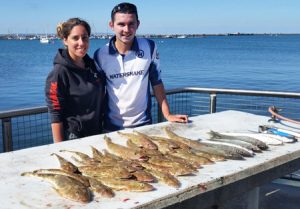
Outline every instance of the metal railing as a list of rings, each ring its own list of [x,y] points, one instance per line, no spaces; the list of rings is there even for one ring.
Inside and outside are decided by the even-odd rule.
[[[184,113],[193,116],[210,113],[213,113],[228,110],[235,110],[247,112],[260,115],[270,116],[267,110],[269,106],[274,106],[282,108],[282,114],[295,120],[300,120],[300,93],[264,91],[241,90],[227,89],[201,88],[180,88],[166,91],[167,96],[171,111],[173,114]],[[37,107],[28,109],[0,112],[0,121],[2,128],[0,135],[2,139],[0,142],[0,153],[36,146],[53,143],[49,116],[46,107]],[[155,99],[152,99],[152,109],[153,123],[165,121]]]

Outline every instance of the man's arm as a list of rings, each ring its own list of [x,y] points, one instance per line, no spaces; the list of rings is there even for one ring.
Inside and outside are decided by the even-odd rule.
[[[171,122],[180,122],[184,123],[188,122],[188,116],[186,115],[174,115],[170,113],[170,111],[166,96],[164,87],[163,83],[159,83],[161,84],[156,85],[153,87],[153,91],[158,103],[161,108],[163,114],[166,119]]]

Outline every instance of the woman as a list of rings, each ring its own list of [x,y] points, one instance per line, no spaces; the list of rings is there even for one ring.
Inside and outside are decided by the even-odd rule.
[[[89,24],[84,20],[77,18],[72,18],[67,21],[57,26],[57,34],[62,40],[66,49],[59,49],[54,61],[54,67],[47,77],[45,91],[47,104],[51,117],[51,125],[54,142],[57,142],[84,137],[101,133],[102,127],[102,115],[104,92],[104,84],[101,76],[96,69],[94,62],[87,54],[89,46],[89,39],[91,32]]]

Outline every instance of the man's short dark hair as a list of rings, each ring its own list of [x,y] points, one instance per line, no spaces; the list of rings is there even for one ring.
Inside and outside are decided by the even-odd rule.
[[[136,16],[137,21],[138,19],[138,15],[136,6],[133,4],[125,2],[119,4],[114,7],[111,13],[111,20],[114,21],[114,17],[117,12],[127,14],[135,14]]]

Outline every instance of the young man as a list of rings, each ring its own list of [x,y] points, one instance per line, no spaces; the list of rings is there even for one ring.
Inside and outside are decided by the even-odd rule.
[[[150,40],[142,38],[137,38],[135,35],[140,23],[138,16],[137,9],[135,5],[128,3],[122,3],[115,6],[111,13],[111,20],[109,24],[115,35],[108,44],[95,52],[94,57],[98,70],[105,74],[107,91],[107,107],[105,123],[105,129],[109,131],[113,131],[126,128],[136,127],[152,123],[151,114],[151,107],[150,84],[151,82],[154,94],[162,110],[164,117],[171,122],[188,122],[188,115],[174,115],[170,113],[169,106],[166,97],[163,83],[160,77],[159,60],[158,54],[155,43]]]

